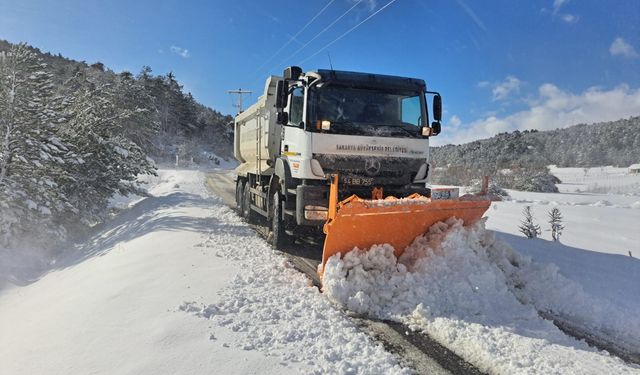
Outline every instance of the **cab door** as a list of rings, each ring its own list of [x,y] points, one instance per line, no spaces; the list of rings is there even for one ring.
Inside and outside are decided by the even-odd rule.
[[[307,156],[307,137],[304,130],[305,126],[304,110],[305,92],[303,86],[297,86],[291,92],[286,109],[288,116],[288,121],[287,125],[283,126],[283,134],[281,146],[281,154],[287,158],[291,171],[293,177],[304,178],[302,174],[304,160]]]

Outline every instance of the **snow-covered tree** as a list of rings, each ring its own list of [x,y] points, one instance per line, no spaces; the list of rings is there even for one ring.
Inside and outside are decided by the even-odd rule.
[[[71,208],[64,194],[58,188],[58,184],[66,177],[65,160],[69,153],[68,145],[59,138],[59,128],[66,120],[62,114],[63,102],[62,98],[54,96],[54,89],[51,76],[45,63],[29,48],[23,44],[14,45],[7,51],[0,53],[0,208],[2,213],[0,226],[6,240],[16,229],[16,224],[20,223],[23,227],[36,220],[49,217],[54,214]]]
[[[537,238],[541,234],[541,230],[540,226],[534,223],[532,214],[530,206],[526,206],[523,210],[524,219],[521,221],[521,225],[519,226],[519,230],[528,238]]]
[[[500,180],[508,187],[516,190],[542,192],[559,192],[556,184],[561,182],[559,179],[550,173],[548,168],[546,167],[530,167],[514,168],[511,174],[507,176],[500,176]]]
[[[499,182],[501,187],[522,190],[552,192],[556,191],[554,185],[559,182],[544,168],[550,165],[556,165],[562,167],[593,167],[607,165],[625,167],[640,160],[640,115],[626,119],[589,125],[581,124],[567,128],[548,131],[515,131],[511,133],[501,133],[493,137],[460,145],[448,145],[430,148],[430,155],[432,166],[440,167],[432,172],[432,182],[437,183],[467,185],[471,179],[479,175],[489,175],[495,178],[505,177]],[[512,176],[500,176],[500,171],[513,170]]]
[[[508,192],[502,188],[500,186],[497,182],[490,178],[487,194],[492,195],[499,196],[503,198],[509,198]],[[476,194],[481,192],[482,188],[482,179],[472,179],[470,186],[466,190],[467,193]]]
[[[551,231],[552,237],[554,241],[559,241],[561,235],[564,228],[564,226],[562,223],[563,218],[560,211],[556,206],[548,213],[549,219],[549,223],[551,227]]]
[[[124,135],[141,147],[146,150],[151,150],[153,136],[158,133],[159,127],[159,122],[155,114],[154,98],[145,88],[140,81],[135,79],[131,73],[127,72],[123,72],[117,76],[114,88],[117,94],[115,97],[117,107],[128,110],[129,115],[123,119],[122,118]]]
[[[69,119],[64,129],[64,136],[73,143],[75,152],[82,158],[82,162],[71,166],[72,180],[63,187],[71,202],[78,210],[79,218],[86,223],[93,223],[102,220],[109,200],[115,194],[126,195],[140,192],[136,182],[138,174],[154,174],[154,167],[140,146],[126,136],[129,124],[127,120],[136,113],[135,109],[122,108],[118,105],[120,101],[119,94],[115,87],[110,85],[95,86],[92,82],[85,82],[82,76],[77,78],[79,88],[70,104],[69,111]]]

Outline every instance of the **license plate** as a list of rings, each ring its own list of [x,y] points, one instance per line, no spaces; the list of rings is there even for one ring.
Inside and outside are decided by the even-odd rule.
[[[455,199],[459,197],[459,189],[457,188],[439,188],[435,189],[431,189],[431,199],[434,200],[442,200]]]
[[[371,186],[373,183],[373,178],[360,177],[344,176],[346,177],[342,177],[342,183],[348,185],[350,185]]]

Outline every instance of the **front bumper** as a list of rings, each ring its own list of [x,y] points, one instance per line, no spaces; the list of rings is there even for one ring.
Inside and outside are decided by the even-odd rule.
[[[296,187],[296,221],[297,225],[306,226],[322,226],[326,221],[328,208],[329,192],[329,185],[300,185]],[[403,186],[399,186],[383,187],[383,193],[384,197],[393,196],[397,198],[403,198],[413,194],[418,193],[426,197],[431,197],[431,190],[423,185],[411,184]],[[339,200],[343,200],[354,194],[364,199],[371,197],[372,188],[368,187],[344,185],[340,185],[339,190]]]

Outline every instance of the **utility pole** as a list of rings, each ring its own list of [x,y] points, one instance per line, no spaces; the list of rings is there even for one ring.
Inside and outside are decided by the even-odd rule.
[[[241,113],[243,110],[243,95],[246,94],[252,94],[252,91],[239,89],[237,90],[230,90],[226,91],[231,95],[235,95],[234,94],[238,95],[238,99],[236,103],[233,104],[234,107],[238,108],[238,113]]]

